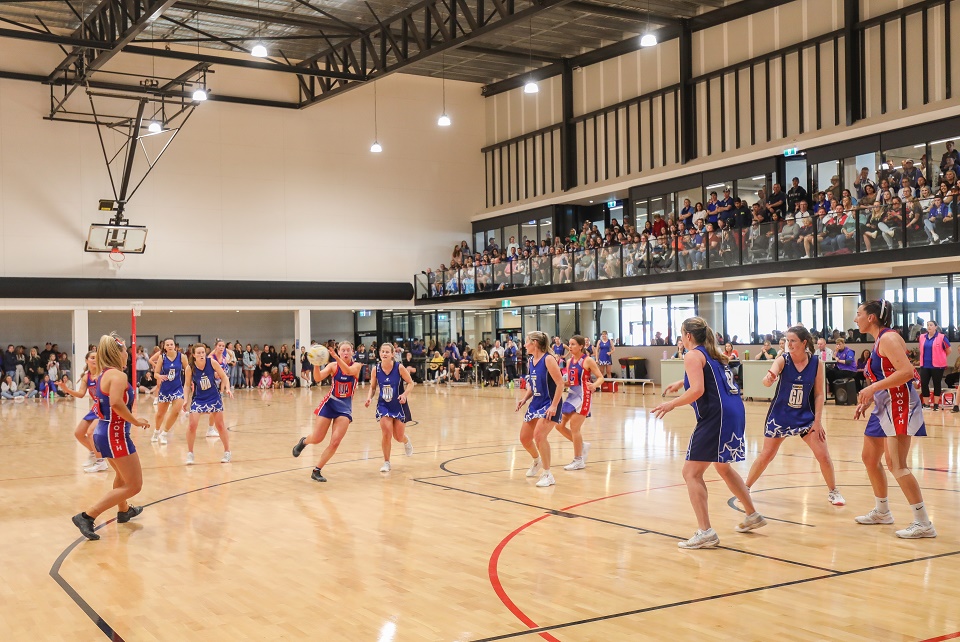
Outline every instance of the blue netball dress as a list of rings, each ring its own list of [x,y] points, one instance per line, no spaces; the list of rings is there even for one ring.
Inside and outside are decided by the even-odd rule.
[[[745,409],[733,374],[729,367],[712,358],[703,346],[697,346],[696,350],[704,356],[706,362],[703,368],[704,392],[692,405],[698,420],[689,443],[686,459],[694,461],[727,463],[741,461],[745,458]],[[689,388],[689,382],[685,374],[684,387]]]
[[[926,436],[921,400],[912,380],[900,386],[879,391],[874,394],[874,411],[868,419],[864,435],[871,437],[890,437],[898,435],[907,435],[919,437]],[[880,332],[865,369],[865,377],[871,384],[888,377],[897,371],[891,362],[877,353],[880,339],[891,328],[884,328]]]
[[[567,396],[562,404],[561,414],[580,414],[589,418],[593,392],[588,386],[591,380],[591,375],[583,366],[586,356],[581,354],[580,359],[571,362],[567,369],[566,378],[569,387]]]
[[[98,387],[98,378],[93,377],[88,371],[85,375],[87,391],[93,403],[89,412],[84,416],[83,421],[94,421],[99,419],[98,415],[96,413],[96,408],[98,401],[97,391]]]
[[[525,423],[538,418],[546,418],[555,423],[559,423],[561,419],[561,408],[558,407],[554,415],[546,417],[556,390],[556,385],[547,368],[546,362],[549,355],[543,354],[538,363],[531,357],[528,362],[528,371],[527,380],[529,389],[534,393],[524,419]]]
[[[805,368],[801,371],[797,369],[789,354],[785,352],[783,356],[785,363],[777,383],[777,387],[766,417],[764,436],[772,438],[782,438],[795,435],[803,437],[811,430],[815,416],[814,407],[814,391],[819,369],[819,357],[811,354]]]
[[[607,365],[612,365],[611,354],[610,355],[611,347],[611,340],[604,341],[602,340],[597,342],[598,354],[597,363],[602,366]]]
[[[184,398],[182,355],[178,352],[171,361],[164,352],[162,356],[162,370],[164,374],[161,375],[158,396],[158,403],[167,403],[175,400]]]
[[[396,362],[389,373],[384,372],[381,363],[376,366],[376,382],[379,388],[379,395],[376,412],[376,417],[378,421],[383,417],[389,417],[404,422],[408,421],[402,405],[399,401],[399,397],[403,392],[403,381],[399,371],[401,366]]]
[[[95,449],[103,458],[119,458],[135,453],[136,449],[129,435],[131,424],[122,417],[114,414],[110,405],[110,399],[103,391],[100,385],[103,374],[111,368],[107,368],[98,378],[96,384],[96,403],[93,408],[99,421],[94,431],[93,438]],[[134,388],[129,383],[124,394],[124,402],[128,409],[132,411],[134,396]]]
[[[552,351],[558,361],[559,362],[563,362],[562,361],[566,348],[563,344],[552,344]]]
[[[315,411],[315,415],[326,418],[334,419],[345,415],[352,423],[352,399],[358,378],[343,373],[338,365],[332,378],[332,388]]]
[[[214,413],[223,411],[222,399],[219,387],[216,382],[215,372],[211,359],[207,358],[202,369],[196,367],[192,368],[191,376],[194,388],[191,403],[190,411],[194,413]]]
[[[211,353],[210,357],[220,365],[222,369],[226,372],[226,363],[227,359],[225,351],[221,356],[217,357],[216,353]],[[219,384],[220,380],[215,373],[215,381]]]

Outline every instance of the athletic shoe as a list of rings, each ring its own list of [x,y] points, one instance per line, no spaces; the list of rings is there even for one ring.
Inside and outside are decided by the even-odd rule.
[[[932,410],[935,411],[939,411],[940,409],[939,404],[935,403],[934,405],[933,403]]]
[[[582,453],[581,458],[583,463],[586,463],[589,451],[590,451],[591,445],[589,442],[584,442],[582,446]]]
[[[97,459],[92,465],[84,467],[84,473],[95,473],[107,471],[109,467],[104,459]]]
[[[193,452],[188,452],[186,458],[185,464],[188,465],[192,465],[195,463],[195,459],[194,454]]]
[[[539,457],[533,461],[533,463],[528,471],[527,470],[526,476],[527,478],[535,477],[539,474],[542,469],[541,461]]]
[[[326,482],[327,480],[322,474],[320,468],[314,468],[313,473],[312,471],[311,479],[318,482]]]
[[[391,468],[390,463],[389,461],[385,461],[381,467],[379,471],[379,472],[384,473],[390,472]]]
[[[155,397],[153,401],[153,405],[158,405],[158,398]]]
[[[100,536],[94,532],[94,519],[84,517],[83,512],[72,517],[73,522],[81,532],[83,536],[92,541],[99,540]]]
[[[83,466],[84,468],[92,466],[96,464],[98,458],[95,453],[92,452],[88,454],[87,462]]]
[[[738,532],[747,532],[765,526],[767,523],[763,517],[759,512],[755,512],[747,517],[734,529]]]
[[[832,505],[839,506],[845,506],[845,501],[838,489],[834,489],[828,492],[828,499]]]
[[[151,438],[151,442],[158,442],[160,433],[162,432],[158,429],[155,429],[153,433]]]
[[[553,475],[549,472],[544,472],[541,476],[539,480],[535,485],[542,488],[551,486],[555,484],[555,480]]]
[[[952,409],[952,412],[955,413],[960,413],[960,405],[959,405],[955,403],[955,404]]]
[[[585,464],[582,457],[574,458],[572,462],[564,467],[564,470],[571,471],[577,470],[581,470],[585,468]]]
[[[414,453],[412,442],[408,435],[404,444],[405,455],[409,457]]]
[[[219,433],[215,427],[209,427],[206,433],[206,437],[219,437]]]
[[[706,530],[697,530],[693,537],[685,541],[678,542],[678,547],[682,549],[692,549],[713,548],[719,545],[719,538],[714,529],[710,528]]]
[[[292,453],[294,457],[299,457],[302,452],[305,448],[307,444],[306,443],[306,438],[302,437],[294,447]]]
[[[159,437],[159,444],[162,445],[167,445],[168,441],[168,432],[161,432],[160,436]]]
[[[225,451],[223,456],[221,460],[221,463],[230,463],[231,461],[231,452],[229,451]]]
[[[865,525],[894,524],[894,519],[890,511],[883,513],[875,508],[865,515],[856,517],[855,521],[860,524]]]
[[[932,523],[924,525],[917,521],[913,521],[907,528],[896,531],[896,535],[901,538],[908,539],[931,538],[935,538],[937,534]]]
[[[127,511],[118,512],[117,517],[117,523],[126,523],[139,515],[143,512],[143,506],[135,506],[131,505]]]

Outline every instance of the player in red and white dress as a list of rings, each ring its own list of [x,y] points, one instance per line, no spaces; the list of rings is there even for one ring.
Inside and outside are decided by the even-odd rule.
[[[562,420],[557,428],[558,432],[574,444],[574,460],[563,468],[568,471],[584,469],[591,443],[583,442],[581,428],[586,419],[590,416],[593,392],[599,390],[604,380],[600,367],[594,359],[584,353],[586,341],[583,336],[575,335],[568,341],[569,358],[565,377],[568,388],[568,394],[562,405]],[[594,377],[591,382],[591,373]]]
[[[889,509],[887,478],[880,460],[885,458],[887,465],[911,506],[912,518],[909,527],[895,532],[898,537],[912,539],[936,537],[937,533],[927,513],[918,481],[909,468],[909,453],[912,437],[926,437],[921,400],[914,384],[917,374],[906,354],[906,347],[901,335],[890,329],[893,313],[892,304],[884,299],[861,304],[854,319],[861,333],[878,337],[865,369],[865,379],[870,382],[859,394],[854,419],[864,416],[871,405],[875,407],[867,422],[862,455],[875,497],[876,507],[865,515],[856,517],[857,522],[864,525],[893,524],[894,519]]]
[[[85,472],[93,473],[106,471],[109,467],[102,456],[97,452],[92,436],[98,418],[92,406],[91,409],[77,425],[74,434],[79,443],[89,450],[89,457],[83,468]],[[60,387],[64,392],[78,399],[88,394],[95,406],[97,402],[96,389],[99,370],[97,363],[96,350],[87,353],[85,360],[85,368],[78,382],[78,390],[75,391],[66,386]]]

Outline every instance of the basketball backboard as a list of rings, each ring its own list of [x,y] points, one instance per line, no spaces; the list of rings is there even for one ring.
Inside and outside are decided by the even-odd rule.
[[[122,253],[137,254],[144,253],[147,234],[147,228],[143,226],[100,224],[93,224],[90,228],[85,248],[85,252],[101,252],[108,253],[118,248]]]

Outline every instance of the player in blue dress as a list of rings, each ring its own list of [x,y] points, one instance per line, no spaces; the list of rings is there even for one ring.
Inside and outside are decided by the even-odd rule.
[[[141,513],[144,508],[130,505],[127,500],[139,493],[142,487],[142,471],[138,455],[129,434],[131,424],[144,428],[149,428],[149,422],[132,414],[134,390],[123,371],[128,359],[127,348],[122,340],[113,333],[101,337],[97,350],[97,363],[103,369],[97,380],[95,411],[99,420],[93,436],[96,448],[109,463],[116,475],[112,489],[85,511],[73,516],[72,520],[86,539],[97,540],[101,537],[95,532],[94,519],[113,506],[118,506],[117,523],[126,523]]]
[[[697,423],[690,440],[683,471],[683,475],[699,527],[693,537],[677,544],[681,549],[712,548],[719,545],[719,538],[710,523],[708,508],[708,490],[702,477],[711,464],[744,507],[746,517],[735,530],[744,532],[764,526],[767,521],[755,510],[749,491],[742,478],[729,464],[744,460],[745,444],[745,411],[740,392],[726,358],[716,347],[716,334],[701,317],[690,317],[682,323],[682,340],[689,351],[684,358],[685,378],[664,388],[663,395],[687,388],[680,396],[660,404],[653,411],[654,416],[661,418],[676,407],[691,404],[696,414]]]
[[[88,461],[83,465],[83,470],[89,473],[102,472],[108,470],[108,465],[103,457],[97,452],[92,437],[98,418],[92,406],[89,411],[78,424],[74,433],[75,439],[89,451]],[[78,389],[75,391],[66,386],[60,387],[64,392],[78,399],[89,395],[94,405],[97,403],[96,388],[99,371],[96,359],[96,351],[92,350],[85,356],[85,367],[78,381]]]
[[[912,438],[926,436],[921,400],[915,385],[916,372],[906,355],[906,346],[901,336],[890,328],[893,315],[893,305],[884,299],[862,303],[853,319],[861,333],[878,337],[865,369],[865,378],[869,383],[859,394],[854,420],[864,416],[871,405],[876,405],[868,420],[864,435],[862,455],[875,497],[876,507],[865,515],[856,517],[855,522],[866,525],[891,524],[895,522],[889,509],[887,478],[880,461],[885,458],[888,467],[911,506],[912,520],[908,528],[896,531],[898,537],[912,539],[937,537],[937,533],[927,513],[919,484],[909,467],[909,454]]]
[[[175,424],[184,405],[184,373],[188,366],[186,356],[179,352],[173,339],[168,338],[163,341],[163,350],[157,354],[156,359],[153,363],[155,377],[159,383],[157,402],[157,410],[154,433],[151,441],[166,445]]]
[[[615,350],[612,342],[609,338],[607,331],[602,331],[600,338],[597,342],[597,363],[600,367],[602,373],[605,378],[611,378],[612,356]]]
[[[836,485],[834,466],[827,447],[825,431],[821,420],[825,398],[825,366],[816,353],[813,338],[806,328],[798,325],[788,329],[785,334],[785,351],[773,361],[762,382],[768,388],[776,382],[777,386],[766,417],[763,448],[750,469],[746,482],[748,489],[753,486],[776,455],[784,439],[791,436],[799,436],[809,446],[819,465],[828,489],[828,499],[832,505],[843,506],[845,502]]]
[[[227,373],[227,365],[228,357],[226,353],[226,344],[222,339],[216,338],[215,345],[213,351],[209,354],[209,358],[219,364],[224,373]],[[206,437],[218,437],[219,433],[215,425],[215,414],[210,414],[208,422],[208,427]],[[215,381],[219,388],[220,382],[219,378]]]
[[[405,425],[408,420],[407,410],[408,400],[407,394],[415,385],[408,370],[396,361],[394,347],[389,343],[383,343],[379,349],[380,362],[375,368],[375,375],[371,379],[371,385],[364,406],[369,407],[375,390],[379,390],[376,417],[380,424],[382,435],[381,443],[384,459],[380,472],[390,472],[391,468],[390,460],[392,440],[403,443],[406,456],[413,455],[413,446],[409,436],[405,435]]]
[[[319,482],[326,482],[321,469],[335,454],[352,420],[352,398],[355,391],[362,364],[353,360],[354,348],[352,343],[345,341],[339,344],[336,351],[331,350],[330,355],[334,360],[315,372],[315,381],[319,384],[325,377],[331,377],[332,383],[331,390],[316,409],[313,430],[309,437],[302,437],[293,449],[293,456],[298,458],[307,445],[321,443],[332,426],[332,432],[330,442],[323,452],[310,478]]]
[[[568,346],[570,356],[565,378],[568,394],[561,407],[562,420],[557,429],[560,433],[574,444],[574,460],[563,468],[569,471],[584,469],[591,443],[583,442],[581,429],[584,422],[589,417],[592,404],[592,394],[601,388],[604,378],[600,369],[594,359],[584,354],[585,338],[575,334],[570,340]]]
[[[567,346],[565,346],[559,336],[555,336],[553,339],[553,343],[551,346],[551,350],[558,362],[561,368],[565,367],[564,355],[566,354]]]
[[[187,436],[188,453],[185,464],[191,465],[195,462],[194,453],[194,445],[201,414],[212,414],[213,420],[224,448],[224,453],[220,463],[230,463],[232,456],[229,443],[229,435],[223,420],[223,412],[222,393],[232,397],[232,391],[229,385],[229,379],[220,365],[207,355],[206,344],[198,343],[191,346],[191,356],[184,372],[188,383],[186,401],[190,412]]]
[[[532,399],[529,407],[525,414],[520,433],[520,442],[534,460],[525,476],[534,478],[542,469],[542,474],[536,485],[540,487],[555,485],[555,479],[550,471],[551,453],[548,438],[550,431],[559,424],[561,417],[560,407],[564,386],[563,375],[555,357],[548,353],[548,337],[544,332],[534,331],[527,335],[525,345],[529,358],[526,380],[526,394],[517,402],[516,411],[520,410],[527,401]]]

